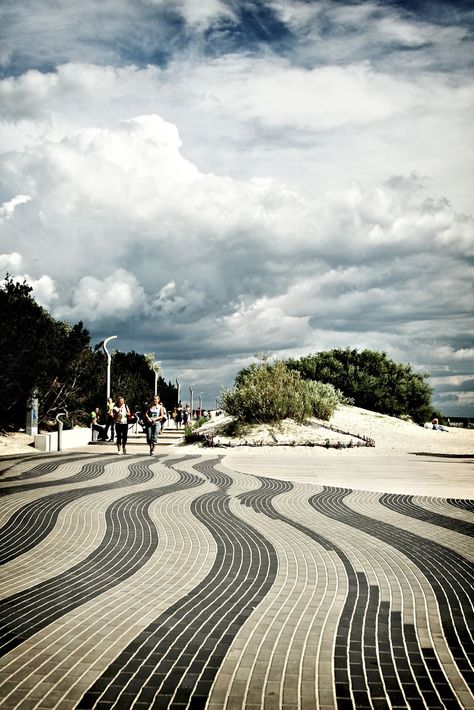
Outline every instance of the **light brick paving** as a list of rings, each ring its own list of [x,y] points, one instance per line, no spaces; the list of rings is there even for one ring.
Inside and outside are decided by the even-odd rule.
[[[320,452],[314,455],[317,483],[309,479],[310,455],[280,456],[277,475],[272,476],[275,455],[237,456],[173,447],[174,433],[160,439],[157,456],[149,457],[142,437],[131,438],[128,456],[115,457],[107,446],[0,463],[6,472],[0,511],[3,564],[0,571],[1,635],[0,708],[7,710],[114,708],[207,708],[211,710],[307,710],[337,708],[473,708],[473,507],[466,496],[450,495],[447,481],[445,497],[414,495],[410,488],[397,492],[381,478],[370,490],[340,488],[323,478]],[[333,456],[328,477],[335,476]]]

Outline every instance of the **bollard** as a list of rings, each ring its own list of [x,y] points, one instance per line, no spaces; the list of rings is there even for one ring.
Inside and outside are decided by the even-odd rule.
[[[62,432],[64,424],[59,417],[64,416],[68,417],[68,416],[67,412],[61,412],[56,415],[56,420],[58,423],[58,441],[57,450],[60,451],[62,450]]]

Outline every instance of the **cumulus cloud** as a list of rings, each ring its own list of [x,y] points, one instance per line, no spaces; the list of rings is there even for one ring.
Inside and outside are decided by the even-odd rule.
[[[49,275],[43,275],[38,278],[33,278],[27,273],[20,273],[17,271],[21,266],[23,262],[23,258],[21,254],[17,252],[13,252],[9,254],[0,254],[0,271],[4,275],[8,272],[13,282],[26,283],[32,288],[32,292],[35,299],[39,304],[47,309],[53,307],[58,297],[54,280]]]
[[[27,203],[31,198],[25,195],[16,195],[15,197],[8,201],[4,203],[0,208],[0,219],[3,218],[7,219],[11,218],[14,212],[15,208],[19,205]]]
[[[341,177],[379,182],[391,173],[408,174],[415,170],[436,180],[440,193],[457,202],[458,209],[471,210],[470,191],[466,189],[466,179],[470,179],[469,150],[472,140],[471,117],[474,101],[472,81],[467,77],[423,73],[405,76],[379,69],[366,61],[336,65],[299,66],[286,57],[233,54],[218,57],[180,57],[164,67],[101,67],[84,64],[65,64],[46,74],[33,69],[18,77],[9,77],[0,82],[0,97],[6,122],[0,132],[0,150],[40,145],[50,140],[58,142],[80,127],[103,126],[141,114],[160,114],[179,127],[187,156],[204,171],[248,178],[259,174],[277,177],[299,189],[313,189],[313,185],[340,188]],[[86,107],[78,115],[77,104]]]
[[[226,57],[215,63],[198,67],[192,72],[198,85],[206,86],[206,92],[229,112],[238,111],[240,117],[247,120],[261,120],[270,127],[291,126],[299,129],[325,130],[350,124],[365,124],[383,120],[394,115],[402,114],[420,99],[413,84],[376,72],[366,63],[342,67],[331,66],[308,69],[291,65],[288,60],[272,58],[256,60],[235,55]]]
[[[8,271],[12,269],[17,269],[20,267],[22,260],[22,256],[17,252],[13,252],[8,254],[0,254],[0,270],[3,272]]]
[[[138,314],[146,315],[146,297],[143,289],[135,276],[124,269],[116,269],[113,273],[102,279],[91,276],[83,276],[71,292],[71,306],[61,306],[56,309],[58,316],[68,320],[75,320],[82,319],[92,323],[106,319],[114,320],[118,324],[128,320]]]
[[[123,322],[132,316],[146,320],[153,312],[174,341],[181,326],[206,334],[215,350],[225,353],[261,350],[262,341],[275,350],[296,348],[298,343],[312,345],[323,329],[362,341],[368,319],[373,330],[408,338],[411,322],[427,331],[454,308],[468,314],[472,306],[469,287],[470,271],[462,262],[469,251],[472,220],[456,213],[447,200],[430,197],[429,183],[415,175],[391,178],[378,185],[353,182],[348,188],[310,196],[289,188],[282,181],[263,177],[244,180],[204,173],[182,155],[182,144],[176,127],[155,114],[106,125],[78,129],[58,140],[27,148],[5,157],[2,170],[8,184],[28,185],[34,209],[17,215],[3,235],[12,247],[19,244],[28,272],[47,259],[49,273],[61,295],[54,312],[60,317],[94,323]],[[44,284],[43,302],[54,303],[52,286],[48,297]],[[196,353],[210,346],[202,340]],[[425,273],[421,290],[420,273]]]
[[[28,273],[12,277],[17,281],[25,281],[33,290],[32,292],[33,296],[38,303],[45,308],[50,310],[54,308],[55,303],[58,298],[55,281],[48,275],[43,275],[36,279],[32,278]]]
[[[153,352],[186,381],[214,386],[229,383],[238,368],[249,363],[254,352],[269,350],[283,357],[336,346],[372,347],[423,369],[442,372],[439,384],[472,373],[472,229],[471,164],[473,85],[463,68],[468,44],[462,13],[450,20],[431,12],[430,17],[373,2],[346,3],[269,0],[243,4],[211,0],[197,4],[189,0],[83,3],[79,12],[68,3],[46,1],[39,21],[31,2],[11,6],[0,91],[0,265],[12,273],[24,273],[37,298],[58,317],[84,321],[99,340],[113,328],[119,335],[121,348]]]

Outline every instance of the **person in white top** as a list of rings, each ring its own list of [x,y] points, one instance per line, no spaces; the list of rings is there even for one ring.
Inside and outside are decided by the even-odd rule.
[[[131,415],[130,411],[123,397],[118,397],[115,406],[113,407],[115,426],[117,453],[120,454],[122,449],[123,454],[127,453],[126,448],[128,429],[128,420]]]
[[[144,416],[146,428],[147,443],[149,444],[150,450],[150,455],[152,455],[156,444],[157,428],[158,426],[160,429],[159,434],[166,420],[166,410],[160,401],[160,397],[155,394]]]

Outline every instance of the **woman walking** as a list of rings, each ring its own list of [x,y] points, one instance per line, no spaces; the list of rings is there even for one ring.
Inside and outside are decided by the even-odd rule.
[[[113,400],[110,396],[107,400],[106,425],[105,431],[106,439],[110,428],[110,437],[108,440],[113,443],[114,437],[115,428],[114,411],[114,404]]]
[[[120,454],[122,449],[123,454],[127,453],[126,448],[128,429],[128,420],[131,415],[130,411],[123,397],[118,397],[115,406],[113,407],[115,426],[116,443],[117,447],[117,453]]]
[[[145,413],[144,419],[146,428],[146,432],[147,442],[150,448],[150,455],[154,455],[153,454],[156,443],[157,431],[157,427],[160,426],[159,434],[164,423],[166,420],[166,411],[164,407],[160,402],[160,396],[155,395]]]

